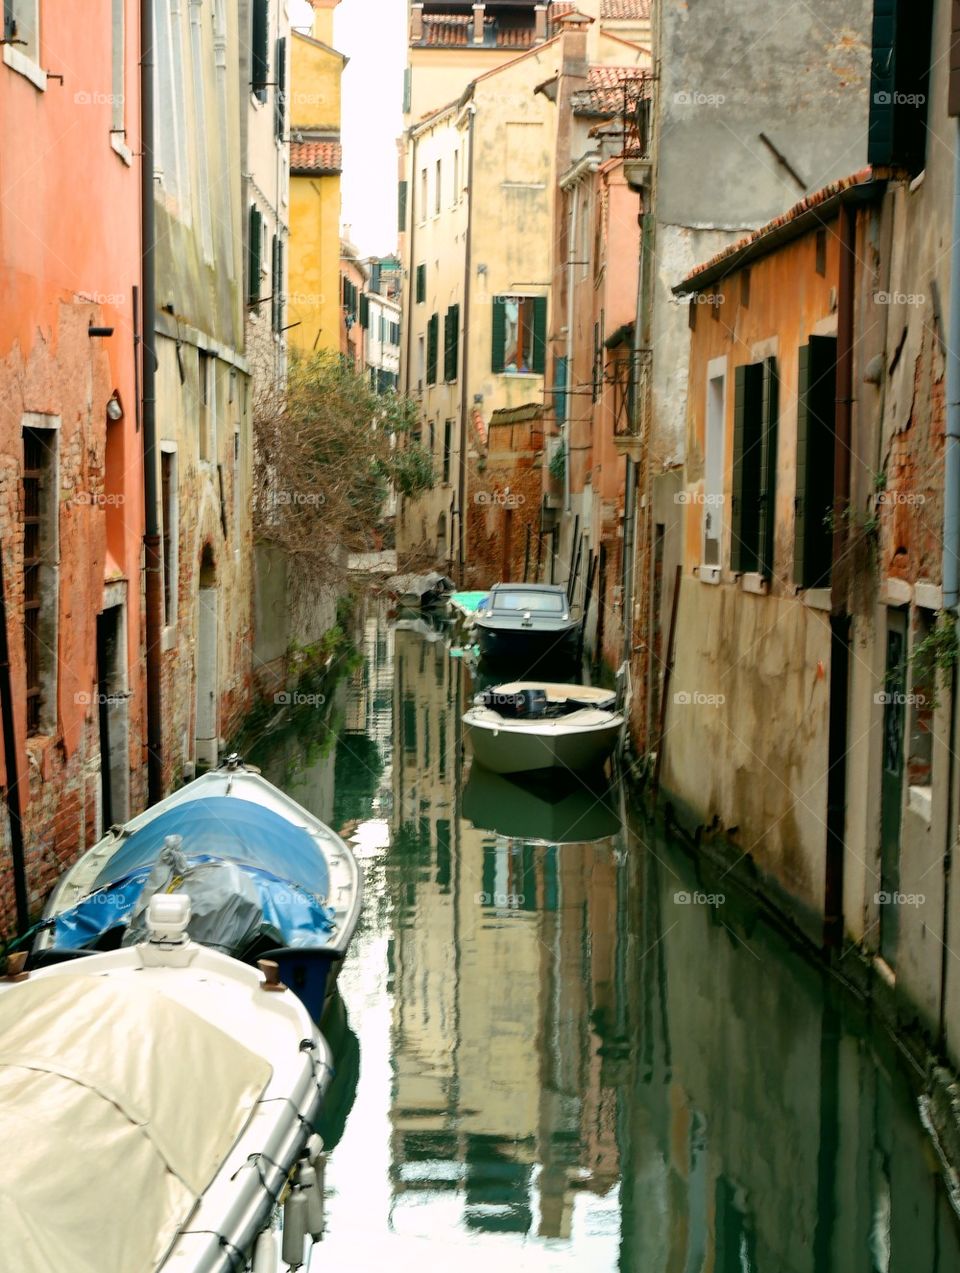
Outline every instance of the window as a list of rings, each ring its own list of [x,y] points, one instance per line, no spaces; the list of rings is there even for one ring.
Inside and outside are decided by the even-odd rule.
[[[24,650],[26,677],[27,736],[56,732],[57,638],[59,595],[57,560],[58,510],[57,433],[53,428],[23,427],[23,546]]]
[[[722,373],[708,378],[707,389],[704,481],[704,496],[702,512],[702,538],[701,561],[704,566],[719,568],[721,561],[722,521],[725,415],[725,377]]]
[[[422,167],[420,177],[420,206],[419,210],[421,222],[425,221],[427,216],[428,183],[427,168]]]
[[[826,586],[830,581],[832,549],[832,532],[828,523],[834,497],[834,473],[836,337],[811,337],[809,343],[799,349],[794,561],[794,582],[801,588]]]
[[[556,422],[561,423],[566,420],[567,404],[567,384],[568,360],[566,356],[557,356],[554,360],[553,371],[554,375],[553,398],[553,405]]]
[[[405,232],[407,219],[408,183],[402,179],[398,184],[398,228],[401,233]]]
[[[248,226],[248,259],[247,300],[249,306],[255,306],[259,304],[261,271],[262,223],[262,216],[255,204],[251,204],[249,209]]]
[[[284,301],[283,290],[284,268],[284,247],[282,239],[279,235],[274,235],[272,243],[272,284],[271,288],[272,302],[272,330],[278,334],[283,331],[284,319]]]
[[[163,583],[164,626],[175,626],[177,619],[178,569],[178,502],[177,479],[177,456],[170,444],[161,444],[162,449],[160,454],[161,472],[162,557]]]
[[[214,452],[213,430],[214,426],[216,386],[215,377],[215,358],[205,351],[198,348],[198,441],[199,459],[206,461],[212,460]]]
[[[493,340],[492,369],[495,373],[512,374],[543,374],[545,369],[547,302],[545,297],[498,296],[493,298]]]
[[[39,0],[4,0],[4,40],[17,42],[4,45],[4,61],[14,69],[22,71],[34,80],[27,66],[17,65],[21,60],[28,63],[39,64]],[[35,81],[38,87],[45,87],[45,77],[42,83]],[[13,54],[12,60],[7,54]]]
[[[421,264],[416,267],[415,294],[416,303],[424,303],[426,299],[426,264]]]
[[[458,376],[459,350],[459,305],[455,304],[448,308],[444,321],[444,380],[448,382],[456,381]]]
[[[439,215],[441,210],[442,182],[442,165],[441,160],[436,160],[435,206],[435,215]]]
[[[454,421],[451,419],[446,419],[444,426],[442,470],[442,480],[444,484],[449,484],[451,471],[452,433]]]
[[[459,149],[455,149],[453,157],[453,173],[451,206],[457,205],[459,194],[459,178],[460,156]]]
[[[367,329],[371,328],[370,313],[370,306],[369,297],[362,293],[359,298],[359,318],[360,324],[363,329]]]
[[[422,335],[418,337],[418,392],[422,392],[424,383],[426,362],[425,357],[425,339]]]
[[[282,141],[284,137],[286,124],[286,37],[280,37],[275,41],[275,134],[277,139]]]
[[[771,578],[773,562],[778,403],[778,383],[775,358],[767,358],[763,362],[739,366],[735,371],[735,380],[731,569],[739,573],[757,572],[767,578]]]
[[[426,376],[427,384],[436,384],[437,380],[438,364],[439,322],[439,315],[434,313],[429,321],[427,331],[427,357]]]
[[[269,77],[268,36],[269,16],[269,0],[253,0],[252,10],[251,57],[251,88],[254,95],[260,102],[266,102]]]
[[[927,108],[929,89],[933,0],[878,0],[874,7],[867,162],[872,165],[905,167],[913,176],[922,171],[925,162]]]

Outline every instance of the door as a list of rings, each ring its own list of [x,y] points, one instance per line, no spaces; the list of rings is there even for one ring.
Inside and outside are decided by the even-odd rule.
[[[101,808],[103,829],[126,822],[129,816],[129,739],[128,696],[126,684],[124,606],[116,605],[105,608],[96,621],[97,659],[97,698],[100,741]]]
[[[879,913],[881,956],[891,968],[895,967],[898,931],[896,895],[899,889],[900,840],[904,770],[904,733],[906,690],[906,614],[901,611],[890,611],[888,617],[884,694],[881,806]]]
[[[208,768],[216,766],[218,760],[217,677],[218,589],[214,587],[201,587],[199,591],[197,658],[196,749],[197,767]]]

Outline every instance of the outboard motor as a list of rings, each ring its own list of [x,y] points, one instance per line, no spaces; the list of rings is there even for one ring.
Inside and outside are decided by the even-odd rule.
[[[479,697],[482,705],[496,711],[505,718],[518,719],[538,719],[543,717],[547,710],[547,695],[544,690],[537,688],[526,688],[510,693],[506,693],[492,689],[484,691]]]

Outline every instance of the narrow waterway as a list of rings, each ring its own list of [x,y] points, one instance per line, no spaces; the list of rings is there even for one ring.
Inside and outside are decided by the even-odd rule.
[[[325,703],[303,702],[288,725],[264,738],[247,756],[300,801],[351,838],[366,870],[365,918],[340,980],[343,1004],[328,1027],[339,1067],[327,1115],[328,1231],[311,1268],[358,1270],[616,1270],[643,1273],[959,1273],[958,1227],[898,1059],[853,1005],[716,880],[703,877],[680,847],[656,838],[625,809],[619,792],[590,792],[569,775],[534,793],[474,771],[462,751],[460,715],[470,700],[470,674],[443,634],[416,620],[391,624],[373,608],[357,626],[362,658]]]

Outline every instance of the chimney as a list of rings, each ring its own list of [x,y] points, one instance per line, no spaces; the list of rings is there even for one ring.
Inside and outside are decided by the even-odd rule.
[[[594,19],[575,11],[560,18],[557,25],[562,36],[561,50],[562,64],[561,75],[586,80],[589,67],[587,52],[587,29],[592,23]]]
[[[483,44],[484,40],[484,28],[485,6],[484,2],[475,2],[473,5],[473,40],[474,44]]]
[[[312,36],[320,42],[332,47],[333,41],[334,12],[341,0],[309,0],[314,12]]]
[[[416,2],[411,5],[409,40],[411,44],[422,42],[423,36],[423,2]]]
[[[535,5],[535,42],[540,43],[545,42],[547,35],[547,3],[540,3]]]

